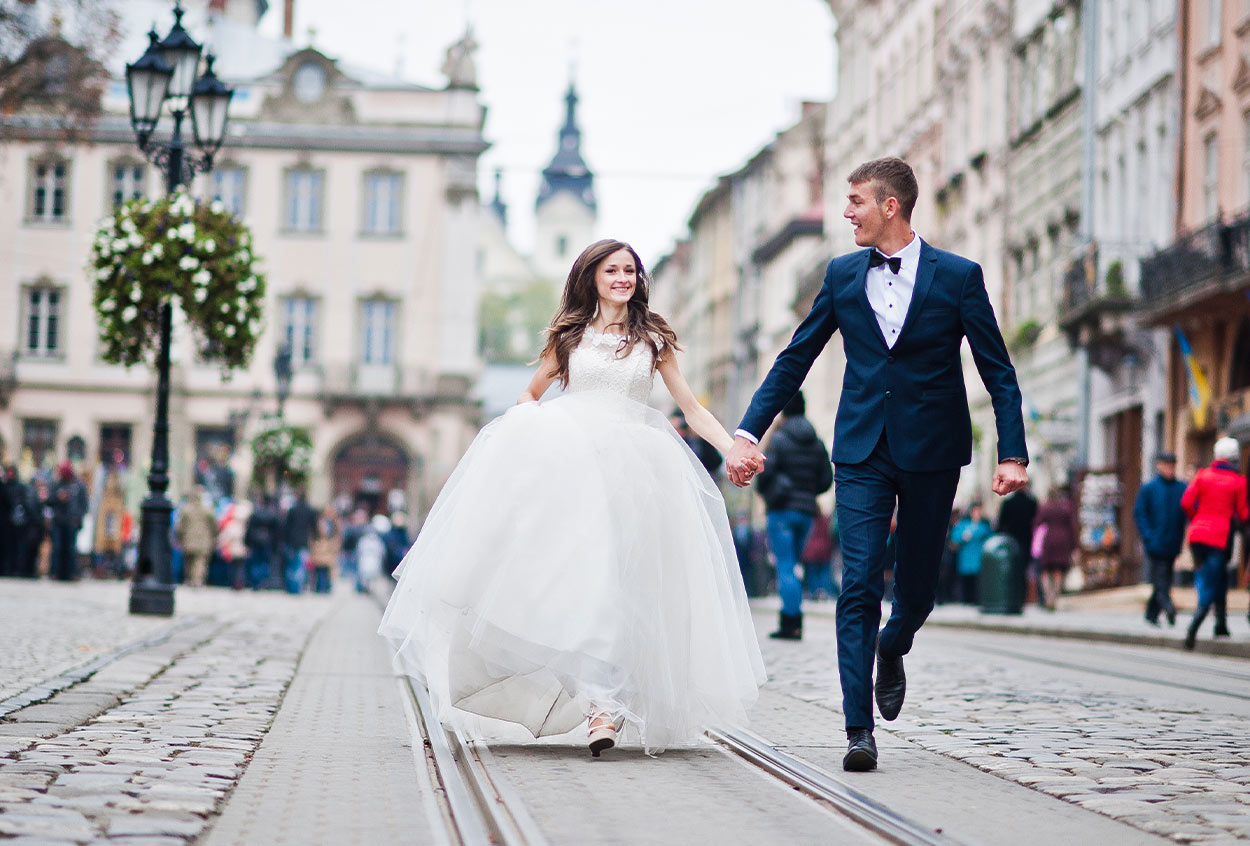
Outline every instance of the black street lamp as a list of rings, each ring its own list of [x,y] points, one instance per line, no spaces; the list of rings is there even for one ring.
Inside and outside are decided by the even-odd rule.
[[[149,32],[149,45],[142,58],[126,67],[131,122],[141,151],[156,165],[165,169],[167,192],[173,192],[199,172],[207,172],[225,136],[229,104],[233,91],[221,83],[212,71],[212,56],[208,57],[204,74],[197,80],[202,48],[182,26],[183,9],[177,1],[174,7],[175,23],[163,41],[153,32]],[[133,614],[172,615],[175,606],[169,522],[173,507],[166,494],[169,482],[168,409],[172,307],[168,299],[161,307],[160,345],[157,359],[158,379],[148,495],[142,503],[138,560],[128,608]],[[152,141],[165,104],[174,122],[168,142]],[[190,109],[195,139],[200,155],[187,151],[181,134],[182,121]]]
[[[293,366],[291,346],[287,343],[282,343],[275,355],[273,365],[275,374],[278,420],[281,425],[284,418],[284,404],[289,395],[293,376]]]

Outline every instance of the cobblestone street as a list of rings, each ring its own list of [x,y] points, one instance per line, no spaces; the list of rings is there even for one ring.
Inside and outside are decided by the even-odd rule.
[[[4,581],[6,668],[1,678],[9,710],[0,720],[0,841],[32,844],[445,843],[442,774],[430,764],[375,629],[380,611],[374,599],[349,592],[323,596],[180,589],[174,619],[131,617],[125,613],[128,585],[86,581],[71,585]],[[1079,614],[1066,616],[1067,640],[935,626],[925,629],[907,663],[909,698],[898,722],[877,725],[881,768],[865,775],[841,773],[842,737],[831,606],[809,608],[802,643],[762,640],[771,677],[753,714],[752,730],[772,744],[951,842],[1029,846],[1061,842],[1113,844],[1245,842],[1250,832],[1250,668],[1244,660],[1147,647],[1073,640]],[[540,740],[509,739],[471,753],[489,760],[502,793],[518,806],[534,843],[763,843],[772,835],[796,843],[879,843],[880,839],[710,745],[649,758],[630,742],[593,764],[579,737]],[[775,618],[765,603],[755,618],[763,635]]]
[[[908,699],[900,719],[877,725],[917,745],[1042,792],[1180,842],[1216,842],[1250,836],[1250,667],[1243,661],[1127,647],[928,628],[907,661]],[[840,690],[830,664],[836,649],[833,618],[809,614],[803,644],[765,642],[765,659],[776,691],[838,711],[830,722],[840,719]],[[887,753],[880,766],[887,772],[893,762]]]

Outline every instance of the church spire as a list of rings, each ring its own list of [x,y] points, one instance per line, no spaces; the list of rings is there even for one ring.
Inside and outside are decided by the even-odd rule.
[[[559,145],[556,153],[549,164],[542,172],[543,178],[536,204],[538,209],[555,194],[565,191],[579,199],[593,213],[596,209],[596,201],[594,193],[593,176],[582,157],[580,149],[581,133],[577,123],[577,106],[579,99],[574,84],[571,80],[565,97],[566,107],[565,121],[559,133]]]

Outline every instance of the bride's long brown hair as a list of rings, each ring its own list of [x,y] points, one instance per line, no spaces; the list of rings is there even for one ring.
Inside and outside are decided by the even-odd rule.
[[[628,243],[606,238],[591,244],[576,259],[569,273],[559,306],[547,330],[547,339],[541,357],[553,356],[555,368],[551,375],[564,387],[568,385],[570,355],[580,342],[585,329],[597,316],[599,299],[595,278],[597,269],[608,256],[622,249],[628,250],[634,260],[636,271],[636,287],[627,305],[624,337],[617,350],[617,357],[625,355],[640,341],[649,344],[653,353],[653,367],[670,351],[679,350],[675,333],[664,318],[648,309],[650,280],[637,253]]]

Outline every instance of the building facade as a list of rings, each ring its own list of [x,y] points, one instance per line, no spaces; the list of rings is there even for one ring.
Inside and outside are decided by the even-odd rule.
[[[217,73],[236,88],[229,135],[212,172],[191,184],[193,194],[218,200],[250,226],[268,283],[265,331],[250,367],[228,378],[196,359],[187,333],[175,329],[170,405],[173,493],[186,493],[203,463],[228,463],[238,481],[232,493],[244,496],[250,471],[249,439],[274,407],[276,352],[288,346],[294,368],[285,421],[309,428],[316,449],[309,497],[388,510],[398,505],[423,512],[477,430],[479,410],[469,391],[477,375],[477,159],[486,147],[482,132],[484,116],[463,43],[448,50],[451,83],[431,89],[336,60],[313,48],[295,49],[289,40],[265,38],[256,30],[266,3],[187,2],[186,25],[196,39],[214,44]],[[123,451],[126,464],[144,469],[150,450],[154,395],[152,371],[108,366],[98,358],[90,281],[85,272],[90,235],[101,218],[131,196],[160,196],[164,175],[140,157],[129,125],[126,87],[119,58],[105,85],[102,116],[79,142],[65,143],[39,108],[0,117],[6,136],[0,148],[0,256],[0,349],[12,370],[0,412],[0,435],[8,458],[38,465],[69,455],[89,466]],[[118,55],[132,58],[142,53],[142,30],[128,31]]]
[[[1231,433],[1242,441],[1244,469],[1250,437],[1250,4],[1199,0],[1181,6],[1177,87],[1180,98],[1179,143],[1176,150],[1176,223],[1172,243],[1140,262],[1141,320],[1167,333],[1165,443],[1179,455],[1183,474],[1211,461],[1211,449],[1218,436]]]

